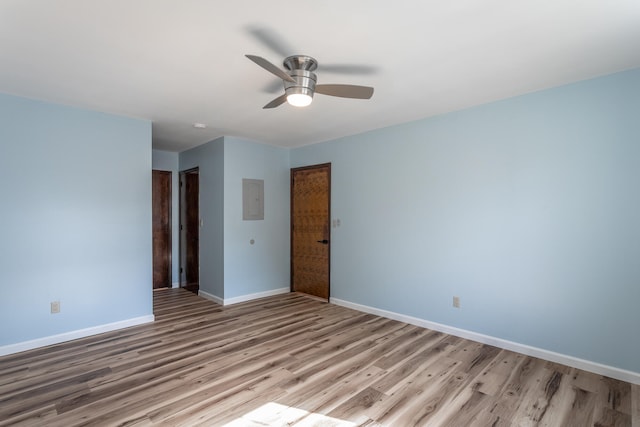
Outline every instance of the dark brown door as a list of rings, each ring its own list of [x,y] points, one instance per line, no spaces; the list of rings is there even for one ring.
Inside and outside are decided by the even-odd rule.
[[[329,299],[330,261],[330,186],[331,164],[324,164],[314,166],[291,169],[291,291],[301,292],[325,299]]]
[[[171,171],[152,170],[152,223],[153,230],[152,234],[153,258],[153,289],[160,288],[171,287]]]
[[[181,173],[181,274],[181,286],[193,292],[197,293],[199,289],[199,174],[198,169],[193,169]]]

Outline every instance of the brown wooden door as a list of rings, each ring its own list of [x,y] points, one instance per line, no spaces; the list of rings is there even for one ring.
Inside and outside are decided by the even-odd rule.
[[[326,299],[329,299],[330,273],[330,186],[331,164],[324,164],[314,166],[291,169],[291,291],[301,292]]]
[[[183,256],[181,258],[181,286],[193,292],[197,293],[199,289],[199,174],[198,169],[193,169],[181,173],[181,253]]]
[[[152,234],[153,258],[153,288],[171,287],[171,175],[171,171],[152,170],[152,223],[153,230]]]

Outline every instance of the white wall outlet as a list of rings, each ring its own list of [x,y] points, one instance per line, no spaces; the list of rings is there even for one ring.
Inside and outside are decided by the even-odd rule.
[[[460,308],[460,298],[457,296],[453,296],[453,307],[458,308]]]
[[[60,312],[60,301],[52,301],[50,304],[50,310],[51,314],[61,313]]]

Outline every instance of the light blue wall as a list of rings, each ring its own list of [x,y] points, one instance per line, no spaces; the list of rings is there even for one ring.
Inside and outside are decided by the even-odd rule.
[[[200,233],[200,290],[224,299],[278,289],[289,286],[289,150],[232,137],[223,137],[179,154],[180,171],[199,166],[200,186],[200,217],[203,223]],[[265,180],[265,219],[261,221],[242,221],[242,178],[261,179]]]
[[[0,94],[0,272],[0,345],[7,345],[144,316],[152,315],[151,223],[151,123]],[[61,301],[61,313],[50,315],[50,301]]]
[[[224,216],[225,298],[229,298],[288,287],[290,282],[289,249],[289,150],[231,137],[225,137],[224,196],[225,211]],[[244,221],[242,211],[242,178],[264,180],[264,191],[265,215],[264,220]],[[255,243],[250,245],[252,238]]]
[[[224,139],[220,138],[208,143],[180,153],[179,158],[179,169],[182,171],[199,167],[199,212],[202,223],[199,240],[200,289],[205,292],[222,298],[224,294]]]
[[[640,70],[633,70],[416,122],[292,150],[291,167],[332,162],[332,217],[341,219],[341,226],[332,230],[332,297],[380,308],[640,373],[640,342],[637,338],[640,324],[640,132]],[[461,309],[452,308],[453,295],[461,298]]]
[[[176,152],[170,152],[158,150],[152,150],[152,169],[157,170],[168,171],[172,172],[171,201],[171,216],[172,238],[172,282],[174,287],[179,287],[179,275],[179,154]]]

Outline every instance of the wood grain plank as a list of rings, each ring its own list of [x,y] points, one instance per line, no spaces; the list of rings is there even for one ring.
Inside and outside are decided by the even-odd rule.
[[[631,409],[632,423],[632,427],[640,427],[640,385],[636,384],[632,384],[631,387],[632,390],[631,395]]]

